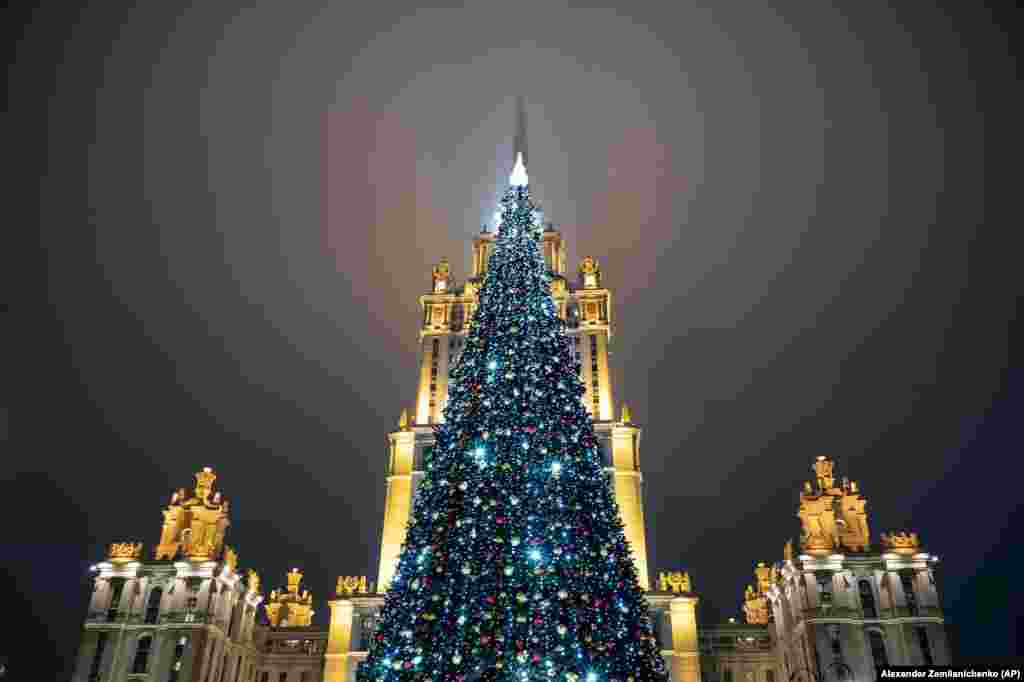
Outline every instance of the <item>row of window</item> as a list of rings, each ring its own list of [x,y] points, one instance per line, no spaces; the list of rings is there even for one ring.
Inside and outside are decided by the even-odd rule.
[[[137,641],[130,669],[133,674],[140,674],[148,672],[149,661],[153,645],[153,635],[146,634],[140,637]],[[110,634],[102,631],[98,636],[88,676],[89,682],[99,682],[101,677],[103,660]],[[185,651],[189,640],[187,636],[182,636],[177,642],[174,650],[168,682],[177,682]]]
[[[428,422],[433,421],[436,404],[438,367],[440,341],[435,337],[432,341],[431,368],[431,374],[429,400]]]
[[[871,629],[866,632],[873,662],[876,672],[890,665],[884,636],[879,630]],[[827,629],[829,636],[832,659],[831,667],[843,667],[844,658],[840,625],[830,625]],[[913,630],[924,665],[934,665],[934,660],[926,626],[915,626]],[[814,652],[815,665],[820,675],[824,673],[821,668],[821,664],[815,647]],[[785,664],[788,670],[790,664],[788,652],[784,652]]]
[[[858,589],[865,618],[878,619],[878,612],[875,602],[872,584],[869,579],[863,578],[858,580]],[[919,608],[915,589],[913,571],[901,571],[899,576],[910,615],[914,616],[919,615]],[[832,573],[827,571],[818,571],[815,575],[819,588],[822,604],[829,605],[833,603],[833,590]]]
[[[274,682],[295,682],[295,678],[289,679],[289,672],[279,672]],[[298,682],[309,682],[312,678],[310,671],[301,671]],[[260,682],[272,682],[270,675],[272,674],[267,671],[262,671],[260,678]]]
[[[723,667],[722,672],[722,682],[734,682],[734,670],[728,667]],[[764,672],[764,682],[775,682],[775,671],[767,668]]]

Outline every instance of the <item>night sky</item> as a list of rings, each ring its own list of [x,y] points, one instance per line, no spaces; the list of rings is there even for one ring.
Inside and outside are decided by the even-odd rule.
[[[157,542],[164,504],[202,466],[213,466],[233,510],[228,540],[271,590],[293,565],[304,569],[322,624],[337,575],[375,575],[384,499],[385,435],[414,399],[419,295],[429,287],[430,266],[445,255],[464,282],[471,238],[492,211],[512,161],[516,95],[526,98],[532,190],[569,242],[571,269],[587,254],[598,258],[613,296],[615,402],[626,400],[641,425],[651,570],[689,569],[706,624],[736,615],[755,562],[780,560],[784,541],[797,535],[796,496],[814,457],[825,453],[864,488],[872,532],[914,529],[941,562],[944,604],[963,658],[1019,654],[1021,498],[1018,470],[1024,375],[1019,353],[1020,252],[1011,246],[1019,231],[1020,101],[1008,22],[975,3],[804,2],[659,3],[613,10],[514,1],[416,10],[392,3],[182,3],[104,1],[85,6],[53,2],[7,14],[6,233],[28,234],[27,247],[5,249],[9,315],[0,564],[8,629],[0,654],[37,666],[33,679],[66,679],[89,594],[89,568],[113,541]]]

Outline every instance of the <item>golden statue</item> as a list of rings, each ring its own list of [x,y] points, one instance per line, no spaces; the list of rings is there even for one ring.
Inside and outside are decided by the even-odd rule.
[[[818,456],[812,467],[818,484],[816,490],[810,482],[805,483],[800,499],[799,517],[801,522],[800,549],[806,552],[824,554],[838,550],[866,552],[870,546],[868,521],[866,511],[866,500],[856,490],[856,485],[846,482],[840,487],[835,487],[834,464],[828,457]]]
[[[229,546],[225,546],[223,559],[223,563],[229,567],[233,573],[236,569],[238,560],[238,556],[235,550]]]
[[[408,429],[409,425],[409,421],[408,410],[403,409],[400,416],[399,423],[399,430],[404,431]]]
[[[438,265],[434,267],[432,272],[433,286],[434,293],[444,293],[448,288],[450,277],[450,267],[447,258],[442,258]]]
[[[785,561],[793,561],[793,543],[792,539],[786,541],[784,546],[783,557]]]
[[[766,595],[772,584],[772,568],[768,567],[764,562],[759,562],[755,568],[755,574],[757,579],[758,593]]]
[[[621,423],[626,424],[632,424],[631,413],[628,407],[624,402],[622,410]]]
[[[883,547],[890,550],[901,553],[913,553],[919,551],[920,547],[920,541],[917,533],[895,532],[887,535],[883,532],[880,537]]]
[[[663,572],[659,573],[659,582],[661,590],[665,592],[686,593],[691,592],[691,584],[688,572],[674,571],[676,572]]]
[[[173,494],[169,505],[163,512],[164,520],[160,540],[155,549],[153,557],[157,560],[172,560],[180,554],[193,561],[206,561],[222,556],[224,533],[229,524],[228,515],[229,506],[219,491],[213,494],[213,485],[218,477],[209,466],[195,474],[196,484],[193,495],[183,487]]]
[[[745,596],[743,608],[747,624],[755,624],[764,625],[769,622],[769,610],[766,597],[762,595],[756,595],[753,591],[752,586],[748,586],[748,590]]]
[[[367,592],[367,580],[366,576],[340,576],[337,581],[336,590],[336,595],[341,596]]]
[[[767,596],[767,592],[770,588],[772,583],[772,569],[762,562],[755,567],[755,574],[757,578],[757,585],[748,585],[744,593],[744,601],[743,608],[747,623],[754,624],[767,624],[769,620],[769,608]]]
[[[596,288],[600,286],[600,277],[601,273],[600,268],[597,262],[594,258],[588,256],[583,258],[579,266],[578,271],[582,279],[583,284],[585,288]]]
[[[258,572],[250,568],[247,573],[248,580],[247,583],[249,593],[258,593],[260,585],[260,578]]]
[[[297,593],[303,575],[298,568],[293,568],[286,576],[288,587],[288,591],[293,594]]]
[[[118,563],[136,561],[140,558],[143,546],[142,543],[134,543],[128,542],[126,543],[114,543],[110,545],[108,557],[111,562]]]
[[[286,576],[288,585],[287,592],[272,591],[265,608],[268,619],[272,627],[305,627],[310,625],[313,614],[312,606],[312,596],[307,590],[299,594],[299,586],[303,575],[297,568],[293,568]]]
[[[813,467],[817,479],[819,490],[824,491],[834,488],[833,468],[834,464],[830,459],[824,456],[818,456]]]
[[[204,467],[203,470],[195,474],[196,482],[195,494],[197,499],[205,502],[211,493],[213,484],[217,477],[211,467]]]

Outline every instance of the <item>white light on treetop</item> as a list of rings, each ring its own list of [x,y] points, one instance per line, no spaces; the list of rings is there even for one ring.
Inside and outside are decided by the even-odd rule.
[[[518,152],[515,165],[509,179],[509,185],[523,187],[527,186],[529,182],[521,152]]]

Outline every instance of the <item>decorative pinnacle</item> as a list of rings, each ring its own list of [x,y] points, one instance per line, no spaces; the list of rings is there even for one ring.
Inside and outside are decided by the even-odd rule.
[[[517,109],[516,131],[514,145],[515,164],[508,183],[513,186],[524,187],[529,184],[525,166],[527,157],[526,116],[523,96],[518,96],[516,101]]]
[[[293,568],[287,575],[288,591],[293,594],[297,593],[303,575],[298,568]]]
[[[203,470],[195,474],[196,482],[196,497],[205,501],[206,497],[212,492],[212,487],[214,482],[217,478],[211,467],[204,467]]]
[[[521,151],[517,155],[515,165],[509,179],[509,184],[513,186],[522,187],[528,186],[529,182]]]
[[[517,97],[517,110],[516,133],[514,145],[514,155],[523,157],[525,165],[528,159],[526,127],[526,117],[524,99],[521,95]]]

